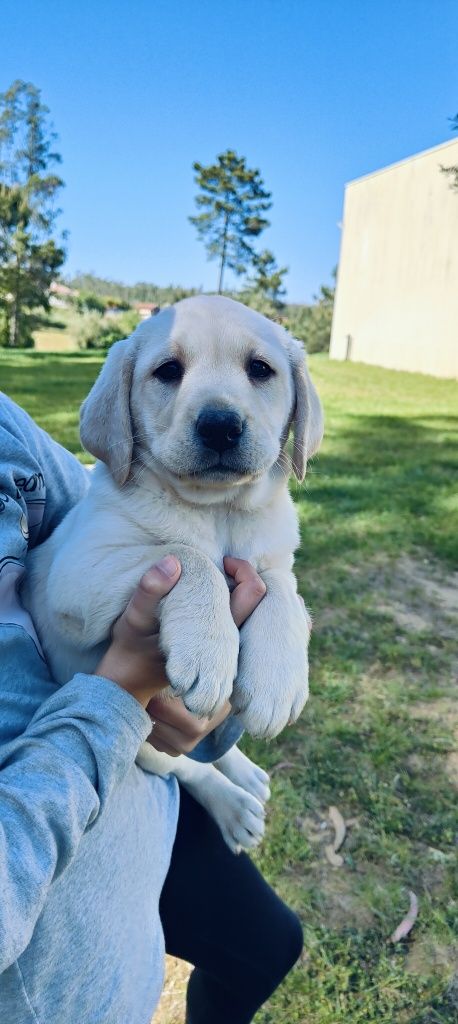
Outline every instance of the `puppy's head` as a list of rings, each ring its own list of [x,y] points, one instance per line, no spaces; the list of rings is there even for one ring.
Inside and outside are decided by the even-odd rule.
[[[299,480],[304,477],[307,459],[319,448],[323,427],[321,405],[307,371],[302,345],[289,336],[285,330],[254,311],[230,299],[216,296],[199,296],[184,300],[142,323],[130,338],[113,345],[100,375],[81,410],[81,439],[87,450],[106,463],[119,486],[127,481],[134,458],[179,487],[224,491],[260,478],[281,458],[291,425],[294,431],[293,469]]]

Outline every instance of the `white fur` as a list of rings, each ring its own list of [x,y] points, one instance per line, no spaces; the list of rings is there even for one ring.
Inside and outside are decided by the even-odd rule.
[[[56,680],[65,681],[76,671],[93,671],[108,642],[111,626],[125,607],[144,571],[165,554],[174,553],[183,565],[179,582],[160,605],[160,638],[172,691],[197,715],[210,715],[230,697],[245,727],[252,735],[272,737],[298,716],[308,696],[308,647],[310,620],[298,598],[292,563],[298,540],[297,517],[286,485],[290,464],[284,450],[290,425],[295,426],[294,470],[303,476],[306,460],[318,448],[322,432],[321,406],[307,372],[302,348],[283,329],[234,301],[217,297],[198,297],[181,302],[141,325],[130,339],[115,344],[82,410],[82,441],[99,459],[87,497],[74,508],[44,544],[30,552],[23,594]],[[210,766],[203,767],[185,758],[182,778],[189,788],[195,787],[196,772],[206,774],[205,799],[233,848],[246,844],[246,832],[258,837],[262,794],[250,792]],[[237,410],[246,424],[239,452],[228,456],[228,466],[221,467],[214,453],[201,453],[194,425],[201,409],[209,405]],[[267,594],[239,632],[232,621],[222,560],[226,554],[249,560],[267,584]],[[180,358],[186,370],[180,385],[164,385],[153,376],[156,368],[169,358]],[[251,357],[265,360],[276,371],[271,380],[253,385],[245,369]],[[176,759],[165,769],[158,759],[154,771],[181,773]]]

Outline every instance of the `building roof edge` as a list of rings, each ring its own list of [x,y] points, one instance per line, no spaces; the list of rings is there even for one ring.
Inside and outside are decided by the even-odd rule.
[[[454,145],[458,145],[458,134],[457,137],[409,156],[378,169],[350,180],[345,185],[346,189],[363,181],[381,174],[386,173],[403,164],[420,159],[436,151],[447,149]]]

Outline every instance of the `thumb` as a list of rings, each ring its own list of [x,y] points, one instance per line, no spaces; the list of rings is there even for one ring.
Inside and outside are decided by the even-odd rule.
[[[161,599],[169,593],[180,577],[181,573],[181,566],[177,558],[172,555],[167,555],[144,573],[122,617],[126,624],[138,634],[143,635],[153,634],[158,631],[159,625],[157,615],[158,607]]]

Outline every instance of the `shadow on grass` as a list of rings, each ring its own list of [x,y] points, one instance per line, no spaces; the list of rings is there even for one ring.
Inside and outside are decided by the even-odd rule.
[[[74,454],[82,454],[78,428],[79,408],[90,389],[102,364],[102,355],[98,353],[77,352],[70,354],[53,354],[35,352],[15,353],[8,352],[4,359],[0,350],[0,388],[8,394],[34,418],[36,422]]]
[[[457,447],[458,416],[422,416],[416,419],[377,415],[351,418],[339,428],[313,466],[306,485],[306,494],[297,495],[304,521],[304,563],[323,567],[343,555],[347,558],[384,546],[392,550],[421,545],[431,548],[436,555],[451,560],[458,555],[457,536],[446,504],[453,494],[453,476],[458,468]]]

